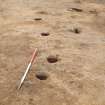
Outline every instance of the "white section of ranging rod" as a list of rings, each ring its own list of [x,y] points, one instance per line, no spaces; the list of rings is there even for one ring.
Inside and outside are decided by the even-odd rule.
[[[30,63],[29,63],[27,68],[24,74],[21,79],[18,89],[20,89],[27,75],[32,64],[37,54],[37,49],[35,49],[35,50],[30,61]]]
[[[32,64],[33,63],[29,63],[29,64],[22,78],[21,77],[21,81],[19,85],[18,89],[20,89],[23,83],[28,72]]]

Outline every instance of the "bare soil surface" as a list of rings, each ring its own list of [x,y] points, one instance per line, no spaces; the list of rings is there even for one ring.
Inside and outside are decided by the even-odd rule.
[[[0,105],[105,105],[105,0],[0,0]],[[17,88],[19,84],[21,78],[26,68],[31,57],[31,55],[35,48],[38,48],[38,55],[36,61],[33,65],[21,89],[19,91]]]

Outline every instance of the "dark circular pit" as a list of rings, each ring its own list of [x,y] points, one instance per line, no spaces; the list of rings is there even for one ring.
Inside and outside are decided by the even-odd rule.
[[[81,32],[80,28],[74,28],[72,31],[77,34],[81,33]]]
[[[56,63],[58,61],[58,57],[56,56],[48,56],[47,59],[48,62],[51,63]]]
[[[35,21],[39,21],[43,19],[41,18],[34,18]]]
[[[40,72],[42,71],[36,73],[36,78],[40,80],[46,80],[48,78],[48,74],[45,72]]]
[[[45,32],[41,33],[41,36],[49,36],[51,34],[48,32]]]

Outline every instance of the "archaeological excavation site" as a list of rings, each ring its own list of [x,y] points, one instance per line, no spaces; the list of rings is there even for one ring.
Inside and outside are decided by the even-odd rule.
[[[0,105],[105,105],[105,0],[0,0]]]

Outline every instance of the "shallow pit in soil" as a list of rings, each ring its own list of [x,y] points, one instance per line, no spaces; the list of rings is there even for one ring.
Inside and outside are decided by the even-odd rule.
[[[42,31],[41,36],[49,36],[51,34],[48,32],[43,32]]]
[[[34,18],[35,21],[41,21],[43,19],[41,18]]]
[[[48,74],[45,72],[40,72],[42,71],[36,73],[36,78],[40,80],[47,80],[48,78]]]
[[[58,57],[56,56],[51,56],[53,55],[47,57],[47,61],[50,63],[54,63],[58,62]]]
[[[72,31],[76,34],[80,34],[81,32],[82,31],[78,28],[74,28]]]

